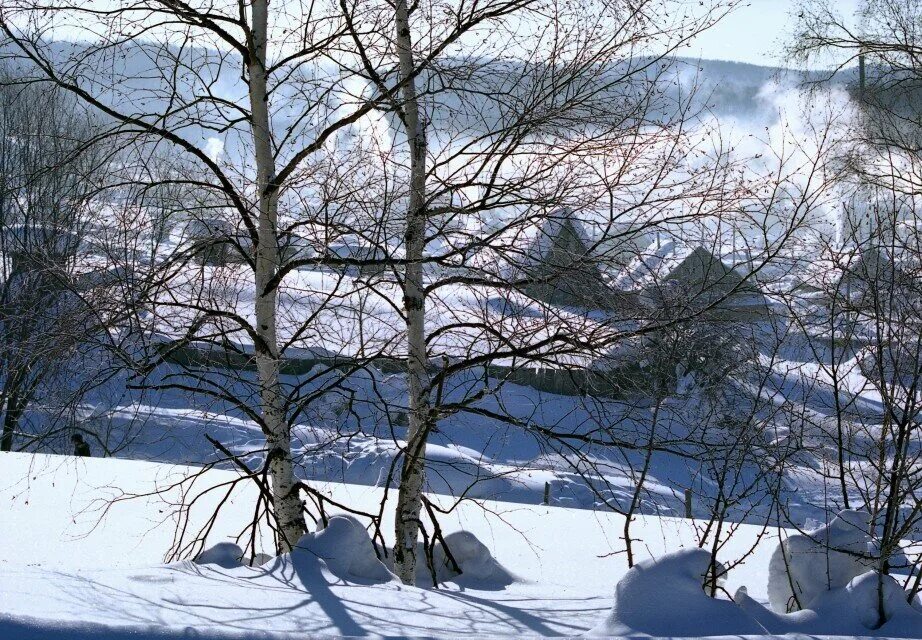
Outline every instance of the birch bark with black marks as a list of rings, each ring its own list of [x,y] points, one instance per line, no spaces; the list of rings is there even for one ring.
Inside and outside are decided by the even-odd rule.
[[[247,69],[249,76],[249,98],[252,117],[252,131],[256,163],[258,240],[255,247],[255,306],[257,342],[255,348],[265,433],[267,441],[267,455],[272,483],[273,506],[277,523],[277,549],[281,552],[289,552],[305,530],[297,483],[295,479],[291,454],[290,432],[285,413],[285,405],[281,388],[277,330],[277,287],[271,285],[279,266],[277,225],[278,203],[275,163],[272,148],[267,85],[267,64],[268,0],[260,0],[252,3],[251,16],[252,21]]]
[[[426,226],[425,182],[426,174],[426,151],[425,124],[421,115],[414,74],[414,63],[407,0],[398,0],[395,9],[395,24],[400,78],[404,84],[401,90],[402,118],[408,141],[410,156],[410,191],[404,238],[406,257],[406,265],[403,283],[404,308],[407,334],[407,369],[409,404],[409,424],[402,465],[395,524],[394,566],[398,577],[407,585],[415,582],[417,560],[416,544],[419,531],[425,471],[425,448],[430,426],[427,369],[427,352],[425,330],[425,298],[423,278],[423,256]]]

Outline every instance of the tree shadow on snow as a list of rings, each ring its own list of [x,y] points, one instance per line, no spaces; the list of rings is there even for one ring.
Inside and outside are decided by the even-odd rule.
[[[0,639],[42,638],[82,640],[152,638],[242,638],[335,636],[365,637],[371,635],[429,637],[459,637],[465,635],[529,635],[556,636],[581,634],[610,607],[607,599],[579,598],[538,601],[523,595],[497,602],[486,593],[446,589],[432,590],[332,573],[324,560],[308,552],[274,559],[261,567],[219,568],[185,561],[162,567],[99,575],[64,572],[48,572],[49,589],[59,606],[55,620],[0,615]],[[362,587],[378,585],[380,594]],[[144,585],[139,591],[130,585]]]
[[[483,598],[466,591],[451,591],[441,590],[441,595],[472,605],[479,614],[485,617],[492,617],[498,622],[507,623],[511,620],[515,620],[522,625],[523,629],[542,636],[562,636],[561,631],[553,629],[546,624],[545,619],[529,612],[525,607],[515,606],[518,604],[534,606],[533,600],[525,598],[505,601],[499,601]],[[598,611],[600,619],[611,608],[607,602],[605,606],[587,609],[585,605],[576,605],[572,611],[582,614],[593,611]],[[559,614],[562,610],[560,606],[561,602],[585,603],[595,598],[574,598],[563,601],[555,599],[552,610],[548,608],[547,613]],[[577,634],[581,634],[588,630],[585,626],[564,623],[556,619],[555,626],[563,626]],[[543,611],[536,608],[535,613]]]

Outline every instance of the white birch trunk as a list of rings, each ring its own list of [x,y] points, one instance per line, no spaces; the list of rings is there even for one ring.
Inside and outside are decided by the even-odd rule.
[[[255,349],[267,443],[267,456],[272,487],[274,513],[278,524],[277,551],[288,552],[306,530],[291,457],[290,437],[280,383],[280,368],[276,327],[277,297],[276,288],[265,290],[278,269],[277,206],[277,192],[274,188],[275,164],[272,149],[266,71],[268,0],[255,0],[252,4],[250,57],[248,68],[250,104],[257,176],[258,238],[255,259],[255,304],[256,330],[261,342]]]
[[[414,79],[402,86],[401,99],[410,153],[410,194],[404,239],[407,262],[404,277],[404,303],[406,319],[408,357],[407,361],[409,416],[407,443],[404,454],[396,513],[394,559],[395,572],[405,584],[414,584],[417,561],[416,545],[419,532],[424,476],[425,446],[429,430],[428,383],[426,366],[427,360],[424,325],[425,317],[425,303],[422,262],[426,227],[425,194],[426,152],[425,125],[421,118]],[[395,21],[400,80],[405,81],[413,75],[414,66],[407,0],[397,0]]]

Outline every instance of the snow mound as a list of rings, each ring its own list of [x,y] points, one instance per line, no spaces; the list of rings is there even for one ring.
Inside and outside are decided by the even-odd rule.
[[[832,636],[914,638],[922,637],[922,613],[907,602],[907,594],[894,578],[871,571],[854,578],[844,587],[821,592],[813,601],[810,608],[788,614],[771,611],[748,596],[743,588],[739,589],[734,597],[739,606],[758,621],[769,633],[775,635],[798,634],[822,636]],[[879,602],[883,604],[883,625],[879,611]]]
[[[438,542],[433,549],[433,563],[436,569],[436,575],[439,582],[452,581],[464,586],[482,588],[494,588],[506,586],[516,581],[515,576],[502,566],[492,555],[489,549],[470,531],[457,531],[444,536],[445,546]],[[445,545],[461,572],[460,576],[446,553]],[[428,573],[428,568],[424,568]]]
[[[336,515],[329,519],[326,527],[316,532],[303,535],[291,553],[291,559],[297,570],[313,564],[319,559],[323,561],[330,572],[340,579],[357,581],[386,582],[393,580],[394,576],[380,560],[375,552],[374,546],[366,530],[358,520],[349,515]]]
[[[244,556],[244,552],[237,544],[228,542],[221,542],[199,553],[193,560],[194,563],[200,565],[215,565],[225,569],[232,569],[242,566],[242,560]]]
[[[792,535],[780,544],[773,553],[769,565],[768,592],[769,602],[773,610],[780,613],[785,613],[802,608],[808,608],[819,595],[831,590],[846,587],[852,579],[868,571],[869,567],[866,559],[871,541],[868,531],[870,516],[867,512],[855,510],[842,510],[829,524],[805,533]]]
[[[265,565],[273,560],[275,557],[265,553],[256,553],[253,557],[248,559],[247,565],[253,567]]]
[[[644,561],[632,567],[618,583],[615,589],[615,602],[606,621],[588,633],[593,636],[629,636],[644,635],[664,637],[682,637],[728,635],[762,635],[766,631],[757,621],[734,602],[712,598],[704,592],[703,583],[711,562],[710,553],[704,549],[694,548],[671,553],[654,560]]]
[[[897,637],[910,635],[919,636],[922,629],[922,614],[909,605],[906,592],[892,576],[880,574],[876,572],[867,572],[851,580],[845,589],[848,602],[848,608],[864,627],[877,630],[880,620],[879,603],[883,604],[883,619],[885,623],[881,628],[885,635]],[[844,615],[847,611],[835,611],[836,615]]]

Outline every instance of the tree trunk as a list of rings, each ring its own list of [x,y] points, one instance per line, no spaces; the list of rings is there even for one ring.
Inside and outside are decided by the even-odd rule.
[[[632,522],[640,503],[645,482],[651,464],[655,441],[659,412],[662,405],[663,398],[658,385],[655,390],[656,398],[651,421],[651,430],[646,449],[641,473],[634,490],[631,502],[625,516],[623,532],[628,569],[634,566],[633,541],[630,531]]]
[[[0,451],[12,451],[15,434],[24,409],[22,398],[22,377],[14,373],[8,381],[2,396],[5,400],[4,404],[2,437],[0,437]]]
[[[9,402],[7,402],[4,414],[2,437],[0,437],[0,451],[11,451],[12,448],[15,425],[10,418]]]
[[[405,82],[401,91],[402,113],[410,152],[410,194],[404,239],[406,256],[403,293],[406,317],[409,424],[396,511],[394,561],[396,574],[407,585],[415,582],[417,560],[416,545],[419,532],[425,465],[425,448],[430,426],[428,395],[427,356],[424,325],[425,317],[425,300],[422,263],[426,224],[425,188],[426,154],[425,125],[421,118],[413,74],[414,66],[407,0],[397,0],[395,21],[400,80]]]
[[[267,444],[267,461],[272,484],[273,508],[278,527],[277,551],[288,552],[306,530],[291,456],[290,435],[280,382],[280,367],[276,330],[277,288],[269,285],[278,270],[277,205],[275,162],[272,149],[267,84],[266,62],[268,10],[268,0],[257,0],[252,3],[250,54],[248,67],[250,104],[257,176],[258,236],[255,248],[255,303],[256,329],[259,339],[255,350]]]

